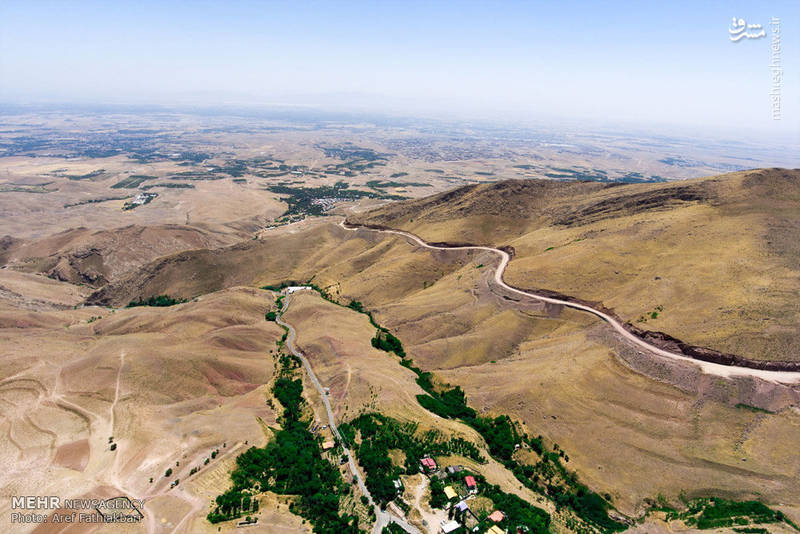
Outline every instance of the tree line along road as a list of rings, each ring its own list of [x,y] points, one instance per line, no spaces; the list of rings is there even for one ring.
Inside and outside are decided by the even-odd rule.
[[[293,326],[283,320],[283,315],[288,308],[292,293],[284,292],[285,297],[276,319],[276,323],[288,329],[286,346],[293,355],[300,359],[310,380],[319,394],[326,411],[329,427],[346,455],[349,469],[361,493],[367,498],[369,505],[373,507],[376,517],[376,522],[372,532],[376,534],[380,534],[385,526],[392,522],[396,523],[410,534],[422,534],[417,528],[390,512],[382,510],[379,505],[375,503],[358,470],[352,454],[339,432],[331,405],[326,391],[317,378],[309,361],[301,351],[295,346],[296,332]]]

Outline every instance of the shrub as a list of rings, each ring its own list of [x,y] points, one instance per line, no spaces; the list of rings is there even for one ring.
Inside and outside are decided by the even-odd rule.
[[[186,302],[186,299],[181,299],[173,298],[167,295],[161,295],[157,296],[152,296],[145,300],[139,299],[135,301],[131,301],[127,306],[128,308],[141,306],[162,307],[166,307]]]
[[[348,307],[352,309],[361,313],[366,313],[366,311],[364,308],[362,303],[358,301],[354,300],[352,300],[348,305]]]
[[[405,358],[406,354],[399,339],[386,330],[384,329],[379,329],[371,341],[373,347],[388,352],[393,352],[401,358]]]

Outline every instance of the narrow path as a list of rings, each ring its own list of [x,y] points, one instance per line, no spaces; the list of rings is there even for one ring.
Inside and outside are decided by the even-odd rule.
[[[418,508],[421,512],[421,500],[424,493],[428,486],[429,480],[427,477],[423,477],[421,483],[416,489],[415,496],[415,500],[414,507]]]
[[[175,534],[181,532],[190,521],[195,518],[197,513],[201,511],[207,503],[201,497],[189,493],[182,488],[174,492],[170,495],[176,496],[189,503],[190,509],[172,529],[171,534]]]
[[[283,321],[283,314],[287,311],[292,294],[285,293],[285,297],[276,320],[277,324],[284,326],[289,332],[287,336],[286,345],[290,352],[301,360],[309,378],[320,396],[326,411],[329,427],[341,446],[347,458],[348,467],[362,494],[366,497],[373,508],[376,516],[376,522],[372,532],[376,534],[380,534],[385,526],[394,521],[410,534],[421,534],[420,531],[400,518],[386,511],[381,510],[380,506],[374,501],[358,470],[352,454],[339,432],[333,411],[326,393],[316,376],[309,361],[295,346],[296,332],[293,326]]]
[[[754,377],[773,382],[791,384],[800,382],[800,372],[763,370],[744,367],[724,365],[700,360],[681,354],[675,353],[662,349],[643,340],[626,329],[619,321],[607,314],[586,305],[545,296],[515,288],[505,283],[502,277],[511,258],[507,252],[493,247],[475,245],[463,246],[445,246],[431,245],[412,233],[400,230],[388,229],[379,229],[356,226],[350,227],[345,224],[347,220],[342,220],[339,225],[345,230],[354,232],[360,230],[398,235],[407,238],[415,244],[424,248],[438,250],[480,250],[494,253],[500,257],[500,262],[494,273],[494,280],[501,287],[510,292],[542,301],[561,305],[593,314],[608,323],[628,342],[662,357],[683,361],[700,367],[703,372],[720,376],[729,377],[739,376]]]
[[[123,349],[120,354],[120,361],[115,383],[115,391],[113,400],[110,409],[110,413],[107,433],[109,437],[114,437],[117,450],[113,457],[113,461],[106,475],[109,483],[129,494],[131,493],[125,486],[120,471],[120,463],[125,447],[125,442],[119,442],[116,438],[118,437],[115,432],[116,419],[115,414],[120,396],[121,375],[125,364],[125,358],[126,354]]]
[[[119,398],[119,394],[121,378],[122,369],[124,365],[125,359],[125,351],[123,350],[120,354],[120,362],[116,378],[114,398],[110,408],[110,426],[111,436],[113,436],[114,429],[115,425],[115,411]]]

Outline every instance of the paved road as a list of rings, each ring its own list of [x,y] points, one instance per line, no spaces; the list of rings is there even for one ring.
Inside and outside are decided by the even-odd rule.
[[[410,534],[421,534],[418,529],[390,512],[381,510],[379,505],[374,502],[370,493],[358,471],[356,464],[337,427],[334,414],[328,396],[315,374],[309,361],[295,346],[296,332],[293,326],[283,321],[282,317],[288,308],[291,297],[290,293],[285,295],[282,307],[276,319],[277,324],[284,326],[289,330],[286,342],[286,346],[294,355],[300,359],[311,381],[321,397],[326,411],[329,427],[343,449],[348,461],[348,466],[352,475],[357,482],[358,487],[362,494],[366,496],[376,515],[376,523],[373,530],[373,534],[380,534],[384,527],[394,521]]]
[[[561,305],[593,314],[608,323],[629,342],[660,356],[683,361],[699,366],[705,373],[728,377],[737,376],[757,377],[768,381],[782,383],[800,383],[800,372],[778,371],[772,371],[725,365],[702,361],[680,354],[664,350],[643,340],[630,332],[614,318],[589,306],[536,294],[532,292],[520,290],[504,283],[503,276],[511,257],[507,252],[496,248],[485,246],[461,246],[449,247],[431,245],[412,233],[400,230],[386,229],[375,229],[357,226],[353,227],[347,227],[344,220],[339,225],[347,231],[356,231],[360,230],[400,235],[425,248],[440,250],[481,250],[491,252],[500,257],[500,262],[494,273],[494,279],[497,284],[509,292],[536,299],[545,302]]]

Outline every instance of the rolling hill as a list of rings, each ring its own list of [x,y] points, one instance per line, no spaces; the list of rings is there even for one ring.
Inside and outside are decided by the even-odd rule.
[[[509,181],[465,187],[423,199],[393,203],[369,212],[349,215],[349,222],[405,229],[431,242],[472,243],[512,246],[516,254],[506,273],[506,281],[517,287],[551,291],[598,303],[643,330],[663,331],[686,342],[753,359],[800,361],[799,331],[800,246],[796,238],[800,229],[800,170],[764,169],[663,184],[606,184],[577,182]]]
[[[75,494],[95,495],[109,487],[152,498],[149,510],[183,532],[213,531],[203,519],[214,497],[226,488],[234,456],[250,445],[267,443],[279,422],[268,391],[274,377],[281,330],[263,315],[275,306],[275,293],[258,287],[294,283],[313,284],[325,295],[298,293],[284,316],[297,330],[297,341],[327,388],[336,417],[346,422],[370,411],[470,441],[488,458],[490,445],[474,428],[426,409],[417,397],[425,393],[410,366],[369,344],[376,327],[361,309],[400,339],[411,362],[441,390],[459,385],[468,404],[482,417],[508,416],[529,436],[541,435],[548,450],[563,451],[568,471],[622,515],[639,518],[658,501],[680,506],[680,496],[759,499],[800,521],[800,461],[793,446],[800,438],[799,387],[746,377],[731,379],[705,374],[690,364],[662,361],[630,345],[594,315],[502,292],[492,280],[497,257],[489,251],[427,250],[398,235],[341,228],[339,217],[322,217],[263,231],[236,243],[197,228],[174,225],[95,231],[77,229],[34,240],[4,239],[0,280],[0,333],[4,355],[0,386],[6,420],[3,488],[76,486]],[[511,284],[599,303],[642,330],[662,331],[692,343],[761,360],[800,361],[797,349],[800,204],[800,171],[766,169],[673,183],[625,185],[527,180],[483,184],[347,215],[350,223],[406,229],[432,242],[481,243],[506,247],[515,254],[505,274]],[[462,462],[507,491],[547,509],[559,531],[570,531],[571,515],[520,484],[511,469],[499,462],[442,457],[441,462]],[[304,528],[282,500],[270,494],[262,518],[295,530]],[[163,294],[186,301],[171,307],[125,307],[129,302]],[[189,472],[215,447],[235,449],[194,475]],[[22,469],[49,469],[52,479],[26,479]],[[320,410],[319,396],[308,386],[304,391],[311,410]],[[169,487],[168,466],[181,478],[180,488]],[[649,515],[644,530],[657,531],[665,526]],[[521,451],[514,460],[536,462],[534,453]],[[108,448],[113,436],[118,460]]]

